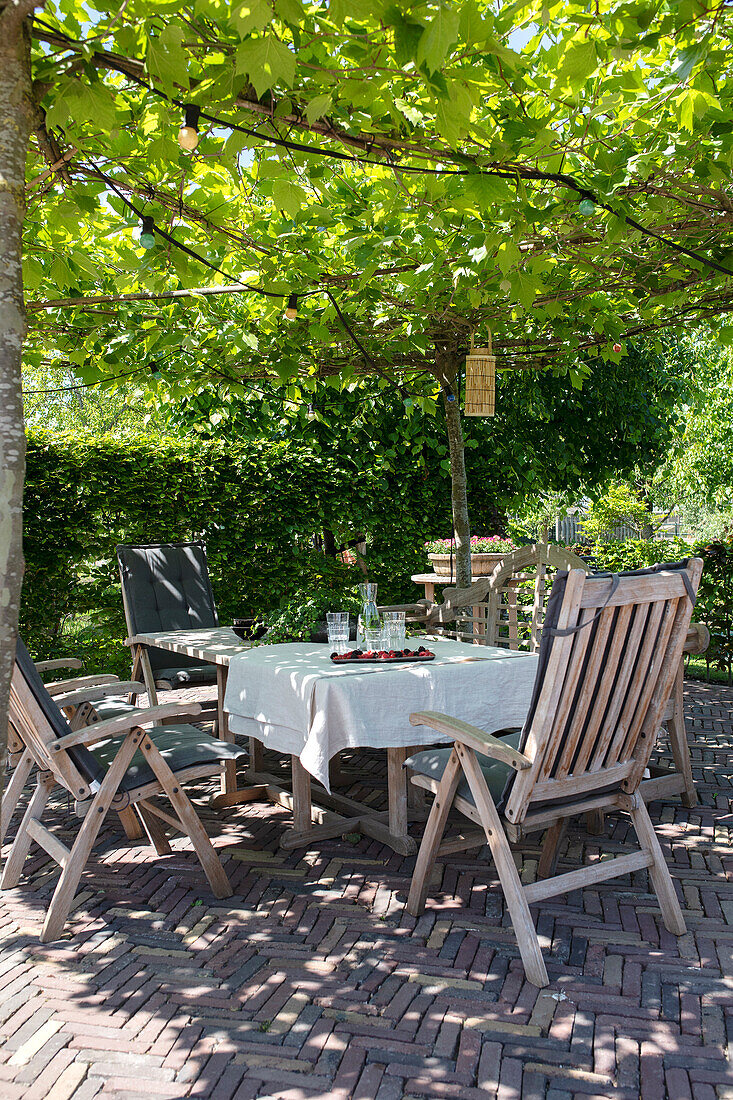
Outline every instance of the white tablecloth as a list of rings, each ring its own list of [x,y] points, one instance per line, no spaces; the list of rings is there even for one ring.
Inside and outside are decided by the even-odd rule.
[[[230,729],[236,734],[256,737],[275,750],[299,756],[305,768],[328,789],[328,766],[330,758],[343,749],[357,747],[405,747],[449,740],[424,727],[411,727],[408,714],[421,710],[441,711],[471,723],[488,732],[521,726],[528,710],[537,664],[537,656],[493,647],[469,645],[448,639],[419,640],[437,654],[435,661],[421,664],[365,665],[333,665],[326,644],[294,643],[257,647],[231,658],[225,700]]]

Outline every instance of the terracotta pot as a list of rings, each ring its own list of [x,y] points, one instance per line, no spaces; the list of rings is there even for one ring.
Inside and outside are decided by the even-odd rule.
[[[505,553],[472,553],[471,560],[472,576],[486,575],[491,573],[498,562],[502,560],[506,555]],[[456,559],[454,552],[452,560],[453,570],[451,575],[451,554],[428,554],[429,558],[436,574],[451,579],[455,579]]]

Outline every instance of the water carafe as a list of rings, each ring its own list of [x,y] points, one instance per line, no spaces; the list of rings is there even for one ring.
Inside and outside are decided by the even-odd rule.
[[[377,651],[381,650],[382,632],[382,625],[376,602],[377,592],[377,584],[365,583],[358,586],[359,593],[362,603],[362,607],[357,626],[357,648],[367,651]]]

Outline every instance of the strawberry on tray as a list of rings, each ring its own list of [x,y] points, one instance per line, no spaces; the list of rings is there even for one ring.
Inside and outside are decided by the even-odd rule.
[[[435,658],[435,654],[421,645],[415,650],[406,649],[400,650],[363,651],[359,649],[348,651],[344,654],[331,653],[330,658],[334,663],[385,663],[431,661]]]

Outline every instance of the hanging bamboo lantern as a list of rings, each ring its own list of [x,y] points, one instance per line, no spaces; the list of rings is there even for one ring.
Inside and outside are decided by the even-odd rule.
[[[465,391],[465,402],[464,415],[469,416],[495,416],[495,393],[496,359],[492,352],[492,338],[489,330],[488,346],[474,348],[474,338],[472,333],[469,353],[466,358]]]

